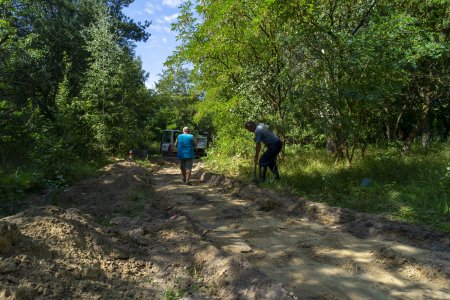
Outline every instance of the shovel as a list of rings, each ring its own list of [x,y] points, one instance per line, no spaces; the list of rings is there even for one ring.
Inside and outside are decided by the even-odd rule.
[[[252,182],[256,184],[259,183],[259,178],[257,176],[257,164],[255,161],[254,165],[254,169]]]

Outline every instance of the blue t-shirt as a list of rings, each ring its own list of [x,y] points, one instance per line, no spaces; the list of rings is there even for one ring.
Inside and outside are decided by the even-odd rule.
[[[177,153],[177,157],[181,159],[194,158],[194,144],[193,135],[191,134],[180,134],[177,138],[178,143],[177,147],[178,149]]]
[[[266,125],[262,123],[260,123],[256,128],[255,133],[254,131],[255,137],[255,142],[257,143],[262,142],[267,146],[275,144],[275,143],[280,141],[280,140],[274,133],[270,131]]]

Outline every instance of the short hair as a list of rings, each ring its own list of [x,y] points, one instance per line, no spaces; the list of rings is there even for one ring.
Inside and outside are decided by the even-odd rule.
[[[186,133],[190,132],[189,127],[184,127],[183,130],[184,133]]]
[[[245,128],[256,127],[256,123],[252,121],[247,121],[245,124]]]

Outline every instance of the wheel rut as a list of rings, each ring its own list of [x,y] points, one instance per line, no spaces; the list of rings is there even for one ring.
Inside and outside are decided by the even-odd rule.
[[[449,267],[450,255],[447,251],[435,251],[416,247],[397,241],[388,241],[373,239],[362,239],[342,230],[341,226],[329,226],[309,221],[304,218],[272,212],[262,211],[255,201],[232,194],[224,193],[220,187],[208,185],[195,178],[190,185],[185,185],[180,178],[179,171],[175,165],[162,167],[155,172],[153,182],[157,193],[180,215],[186,216],[202,234],[204,240],[208,241],[227,254],[243,257],[270,277],[281,283],[286,290],[299,299],[449,299],[450,291]]]

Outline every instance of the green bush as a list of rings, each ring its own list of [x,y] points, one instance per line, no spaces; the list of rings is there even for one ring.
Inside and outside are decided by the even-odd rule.
[[[25,199],[35,193],[45,191],[53,191],[65,186],[72,184],[82,179],[98,174],[99,167],[106,163],[103,161],[93,161],[87,162],[77,161],[65,164],[63,168],[57,168],[57,166],[62,166],[62,164],[57,162],[44,166],[40,162],[32,166],[10,170],[0,170],[0,217],[16,213],[25,208]]]
[[[19,168],[9,173],[3,170],[0,170],[0,217],[7,215],[14,212],[24,198],[28,191],[35,185],[38,178],[32,173]]]

